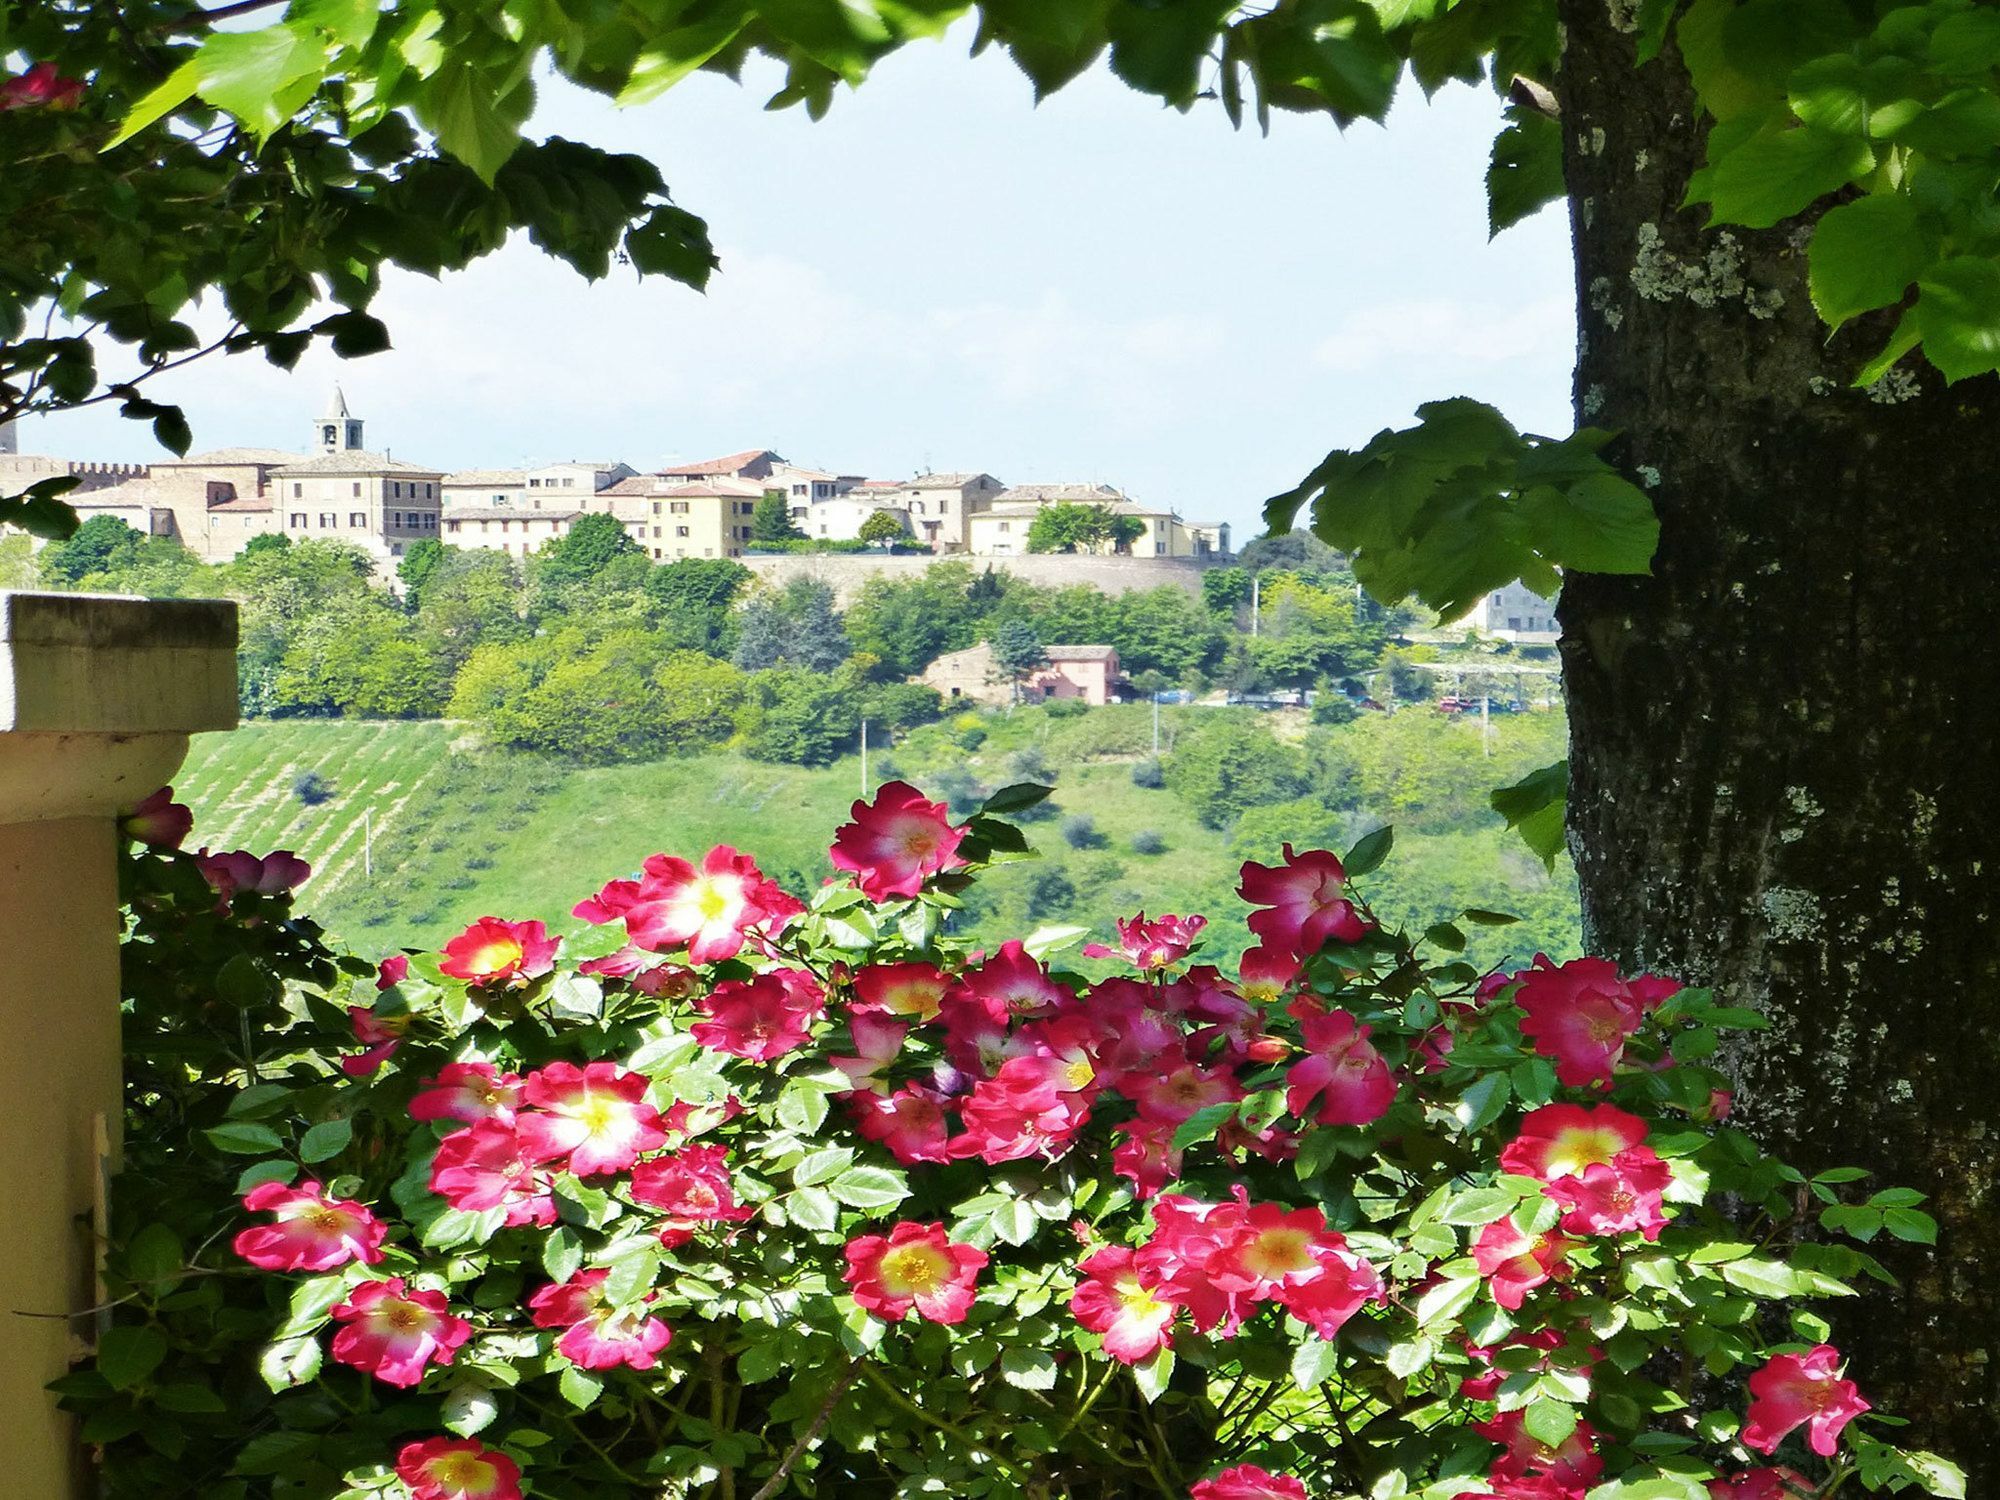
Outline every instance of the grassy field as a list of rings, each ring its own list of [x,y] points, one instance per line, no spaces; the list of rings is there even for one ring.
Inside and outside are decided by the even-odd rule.
[[[435,946],[480,914],[540,918],[558,930],[574,930],[570,905],[658,850],[696,857],[714,843],[736,843],[795,892],[809,889],[830,873],[825,846],[860,789],[860,764],[851,758],[821,770],[768,765],[721,753],[649,765],[585,768],[479,751],[461,728],[433,723],[294,723],[262,723],[197,741],[176,790],[196,811],[196,840],[215,848],[292,848],[315,866],[303,903],[339,939],[369,956],[403,946]],[[927,787],[949,768],[961,768],[990,789],[1016,777],[1022,753],[1039,754],[1056,776],[1058,814],[1027,829],[1046,859],[999,869],[986,882],[976,933],[992,939],[1044,921],[1082,921],[1109,932],[1109,918],[1138,909],[1210,913],[1218,953],[1234,954],[1248,937],[1229,891],[1243,857],[1277,858],[1278,848],[1249,847],[1201,824],[1178,796],[1134,784],[1132,764],[1151,755],[1151,720],[1147,710],[1110,708],[1067,719],[1032,711],[986,717],[987,739],[969,752],[946,725],[919,731],[871,764],[871,782],[899,773]],[[1537,946],[1562,947],[1574,926],[1573,880],[1549,881],[1498,829],[1405,835],[1371,893],[1389,915],[1426,923],[1468,904],[1519,910],[1533,919],[1524,928],[1478,934],[1482,958],[1524,957]],[[308,770],[328,782],[332,796],[315,807],[298,800],[293,785]],[[1063,822],[1079,813],[1091,818],[1096,838],[1072,849]],[[1199,711],[1163,715],[1163,746]],[[372,823],[372,870],[363,863],[364,832]]]

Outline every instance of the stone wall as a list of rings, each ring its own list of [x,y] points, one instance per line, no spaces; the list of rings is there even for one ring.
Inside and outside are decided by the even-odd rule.
[[[1210,567],[1233,564],[1234,558],[1196,559],[1145,559],[1125,557],[1034,554],[1020,556],[922,555],[788,554],[744,557],[740,560],[763,580],[779,586],[793,577],[811,577],[829,584],[842,606],[852,601],[868,579],[879,576],[897,579],[917,576],[939,561],[968,563],[976,573],[989,568],[1040,586],[1088,585],[1110,594],[1172,585],[1199,597],[1202,574]]]

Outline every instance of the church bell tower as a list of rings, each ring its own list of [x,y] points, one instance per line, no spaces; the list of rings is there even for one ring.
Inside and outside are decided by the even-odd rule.
[[[337,384],[331,393],[326,410],[315,422],[312,450],[321,455],[363,450],[363,420],[352,417],[342,392]]]

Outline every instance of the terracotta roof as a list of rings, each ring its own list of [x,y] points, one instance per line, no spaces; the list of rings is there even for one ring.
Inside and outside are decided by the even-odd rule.
[[[917,488],[960,488],[969,483],[994,477],[982,472],[954,472],[919,474],[902,487]]]
[[[997,499],[1000,503],[1015,502],[1045,503],[1055,501],[1117,501],[1127,498],[1122,491],[1104,484],[1059,483],[1015,486],[1004,491]]]
[[[444,476],[442,483],[448,486],[508,484],[519,484],[525,480],[526,470],[497,469],[493,470],[472,470],[449,473]]]
[[[359,450],[350,450],[286,464],[276,472],[284,476],[406,474],[443,479],[443,472],[380,454]]]
[[[597,492],[599,497],[629,498],[759,498],[766,492],[761,483],[724,476],[700,482],[675,483],[667,474],[648,474],[625,480]]]
[[[155,460],[152,466],[158,468],[201,467],[286,466],[300,463],[304,457],[296,452],[257,447],[226,447],[180,457]]]
[[[719,458],[691,464],[681,464],[662,469],[658,472],[680,475],[732,475],[758,459],[767,459],[778,465],[785,461],[771,449],[745,450]]]
[[[1115,658],[1117,654],[1114,647],[1106,645],[1052,645],[1044,647],[1044,655],[1050,662],[1075,661],[1107,661]]]
[[[248,513],[271,513],[275,508],[273,501],[267,498],[253,497],[244,497],[214,504],[208,507],[209,512]]]

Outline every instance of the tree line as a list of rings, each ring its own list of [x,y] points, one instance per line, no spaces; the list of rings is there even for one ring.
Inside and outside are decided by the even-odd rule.
[[[600,763],[648,759],[730,742],[756,759],[821,765],[854,746],[864,719],[889,736],[940,715],[939,694],[915,680],[940,656],[985,641],[1016,675],[1039,662],[1048,644],[1110,644],[1137,692],[1300,689],[1349,685],[1385,664],[1396,669],[1401,696],[1421,696],[1424,674],[1405,670],[1391,641],[1407,620],[1359,595],[1340,557],[1305,536],[1253,542],[1239,565],[1205,573],[1201,598],[1172,584],[1111,595],[1089,585],[1038,586],[964,561],[941,561],[914,577],[871,579],[844,611],[826,584],[805,577],[770,587],[734,560],[689,559],[655,564],[609,515],[591,515],[526,558],[420,540],[401,559],[393,588],[378,580],[368,554],[344,542],[257,537],[231,562],[209,566],[171,538],[143,536],[116,518],[99,516],[35,557],[0,560],[23,583],[164,597],[234,597],[241,607],[240,691],[245,714],[258,717],[453,718],[474,722],[492,745]]]

